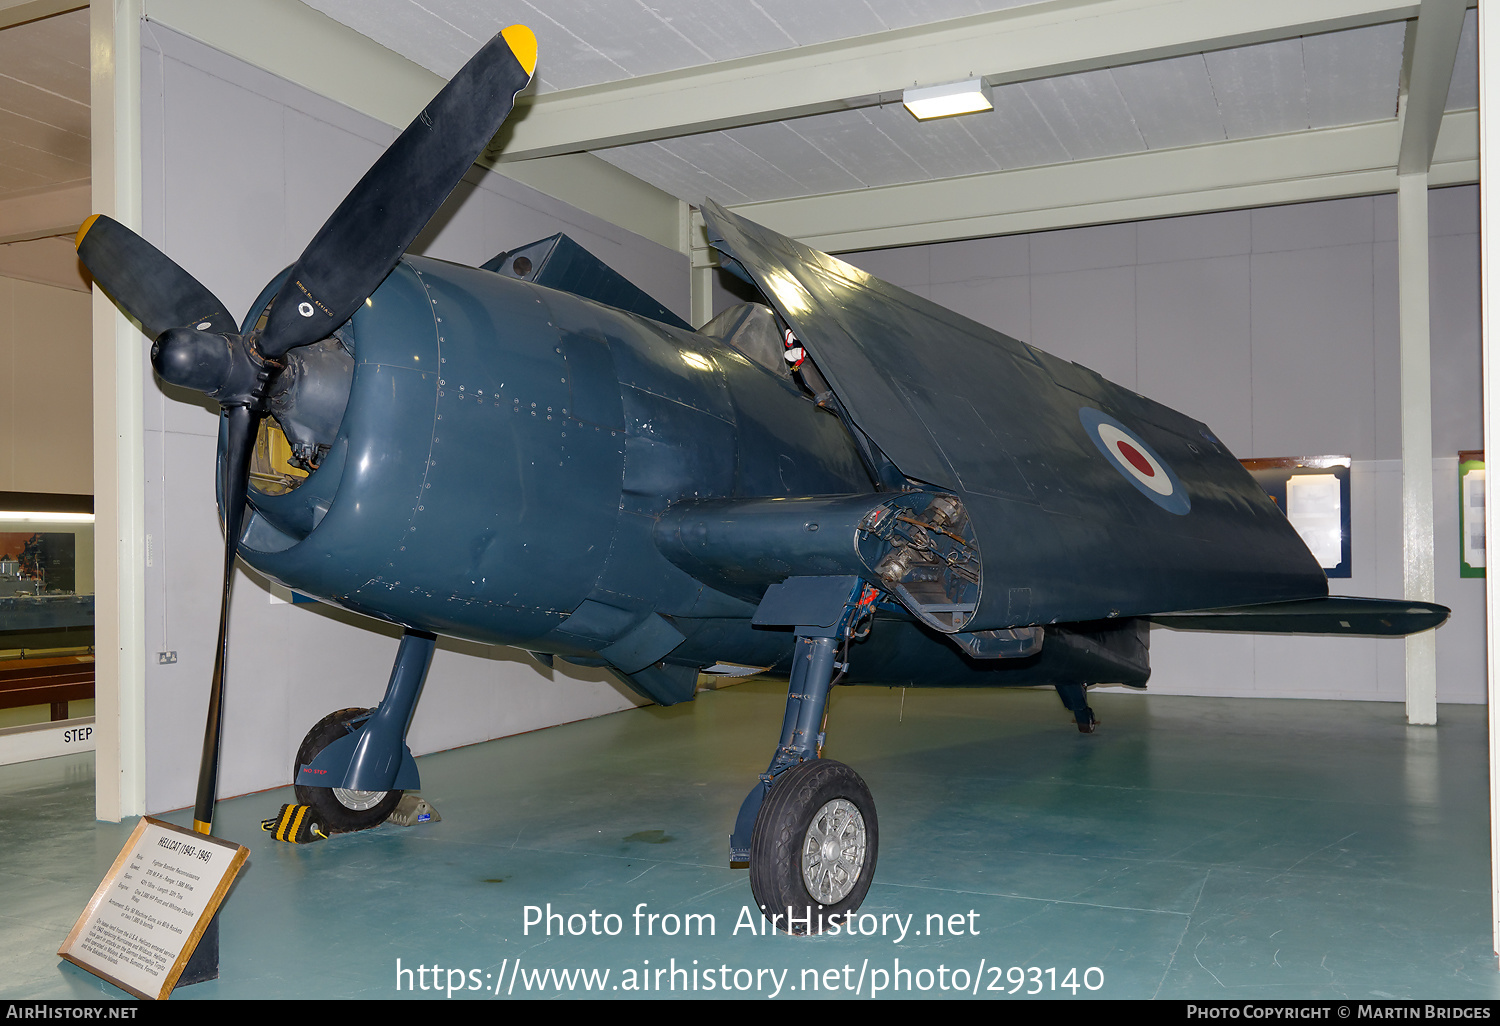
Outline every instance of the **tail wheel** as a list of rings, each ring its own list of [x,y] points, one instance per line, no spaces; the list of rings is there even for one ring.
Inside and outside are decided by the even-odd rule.
[[[294,787],[297,803],[313,807],[327,833],[353,832],[377,826],[389,817],[404,794],[403,790],[367,791],[307,786],[299,783]],[[371,709],[349,708],[330,713],[312,727],[299,747],[294,765],[294,776],[302,765],[310,764],[328,745],[350,733],[354,726],[370,715]]]
[[[853,769],[836,761],[819,759],[804,762],[780,774],[761,808],[751,839],[750,884],[757,903],[779,928],[791,933],[817,933],[860,907],[873,878],[878,850],[878,828],[873,800],[865,783]]]

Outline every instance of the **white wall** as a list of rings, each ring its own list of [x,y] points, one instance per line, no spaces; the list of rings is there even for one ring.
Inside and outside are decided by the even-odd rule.
[[[85,292],[9,277],[0,277],[0,491],[93,494],[90,296]]]
[[[149,22],[142,26],[143,234],[211,288],[240,317],[268,279],[291,261],[397,131]],[[151,373],[142,340],[150,561],[147,571],[146,809],[156,812],[192,802],[213,656],[223,544],[213,497],[217,413],[207,404],[182,403],[164,395]],[[235,587],[220,793],[232,795],[287,783],[296,747],[311,724],[333,709],[378,703],[396,650],[397,632],[323,606],[273,604],[265,583],[242,571]],[[618,686],[562,669],[544,673],[520,652],[442,641],[409,737],[418,754],[622,709],[634,703]],[[478,263],[499,252],[563,230],[681,314],[687,307],[687,259],[500,176],[478,173],[456,193],[415,248],[446,259]],[[157,651],[176,651],[176,664],[157,665]]]
[[[843,255],[870,272],[1203,420],[1243,458],[1347,453],[1353,457],[1353,578],[1330,582],[1335,594],[1399,597],[1402,593],[1399,357],[1394,196],[1378,196]],[[1454,608],[1451,620],[1438,631],[1439,701],[1482,702],[1485,696],[1483,581],[1458,578],[1456,452],[1481,447],[1477,187],[1436,190],[1430,194],[1433,439],[1439,602]],[[1405,700],[1403,643],[1391,640],[1212,635],[1155,630],[1152,636],[1153,692],[1194,694]]]

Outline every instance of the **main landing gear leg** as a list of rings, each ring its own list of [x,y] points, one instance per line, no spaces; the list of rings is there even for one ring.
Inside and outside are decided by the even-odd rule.
[[[404,791],[420,787],[417,768],[404,741],[435,650],[435,634],[407,629],[402,638],[384,698],[375,710],[347,709],[330,714],[313,727],[299,748],[294,783],[298,803],[312,806],[329,833],[366,829],[381,824],[398,804]]]
[[[796,646],[780,740],[770,765],[742,804],[730,842],[730,864],[749,864],[751,889],[764,914],[776,928],[795,934],[818,933],[859,908],[873,877],[878,847],[878,830],[873,799],[858,773],[841,763],[819,758],[824,740],[822,725],[835,670],[845,667],[837,662],[837,647],[872,609],[877,592],[857,577],[793,578],[769,589],[753,623],[765,626],[795,626]]]

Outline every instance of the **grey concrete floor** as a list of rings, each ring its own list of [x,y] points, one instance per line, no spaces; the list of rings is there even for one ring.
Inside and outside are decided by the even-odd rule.
[[[258,825],[292,796],[289,787],[222,802],[215,832],[251,847],[251,859],[222,912],[222,978],[177,991],[177,999],[446,996],[496,999],[564,995],[654,996],[833,997],[952,996],[999,997],[1015,988],[1060,998],[1496,998],[1500,985],[1490,932],[1487,772],[1483,707],[1443,706],[1439,728],[1407,728],[1399,705],[1098,694],[1090,698],[1104,725],[1095,736],[1078,735],[1052,691],[837,690],[825,755],[853,765],[867,780],[880,810],[879,870],[862,911],[869,936],[762,937],[745,872],[725,867],[726,838],[742,797],[771,754],[786,686],[754,682],[702,695],[688,706],[636,710],[420,758],[424,790],[444,821],[410,829],[388,826],[303,847],[275,843]],[[91,998],[121,993],[54,954],[133,825],[94,822],[91,755],[0,768],[0,998]],[[598,912],[599,935],[563,936],[526,925],[527,905],[563,914]],[[687,914],[714,917],[714,936],[661,936]],[[962,935],[927,929],[939,915]],[[573,971],[597,971],[593,991]]]

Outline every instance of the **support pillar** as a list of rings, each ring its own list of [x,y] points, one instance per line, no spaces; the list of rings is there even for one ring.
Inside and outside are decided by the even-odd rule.
[[[696,330],[713,317],[713,277],[715,266],[713,249],[708,244],[704,219],[698,209],[682,201],[680,214],[681,236],[681,250],[689,255],[689,322]]]
[[[1433,496],[1427,173],[1399,175],[1397,199],[1403,502],[1403,567],[1404,597],[1410,600],[1432,602],[1436,601]],[[1431,630],[1406,638],[1406,711],[1409,724],[1433,724],[1437,723],[1435,635]]]
[[[93,350],[96,639],[96,817],[114,821],[145,812],[144,448],[142,355],[145,343],[139,332],[96,286],[92,298]],[[90,11],[92,209],[138,231],[141,225],[140,48],[141,0],[92,0]]]
[[[1496,350],[1496,318],[1500,316],[1500,190],[1492,185],[1500,180],[1500,34],[1493,31],[1500,16],[1500,0],[1479,0],[1480,161],[1481,195],[1481,337],[1484,447],[1487,453],[1500,452],[1500,355]],[[1500,677],[1500,568],[1485,577],[1485,608],[1487,643],[1487,686],[1489,727],[1490,813],[1492,871],[1492,926],[1495,952],[1500,955],[1500,696],[1496,690]],[[1487,501],[1485,507],[1486,567],[1493,565],[1489,541],[1500,528],[1500,503]]]

